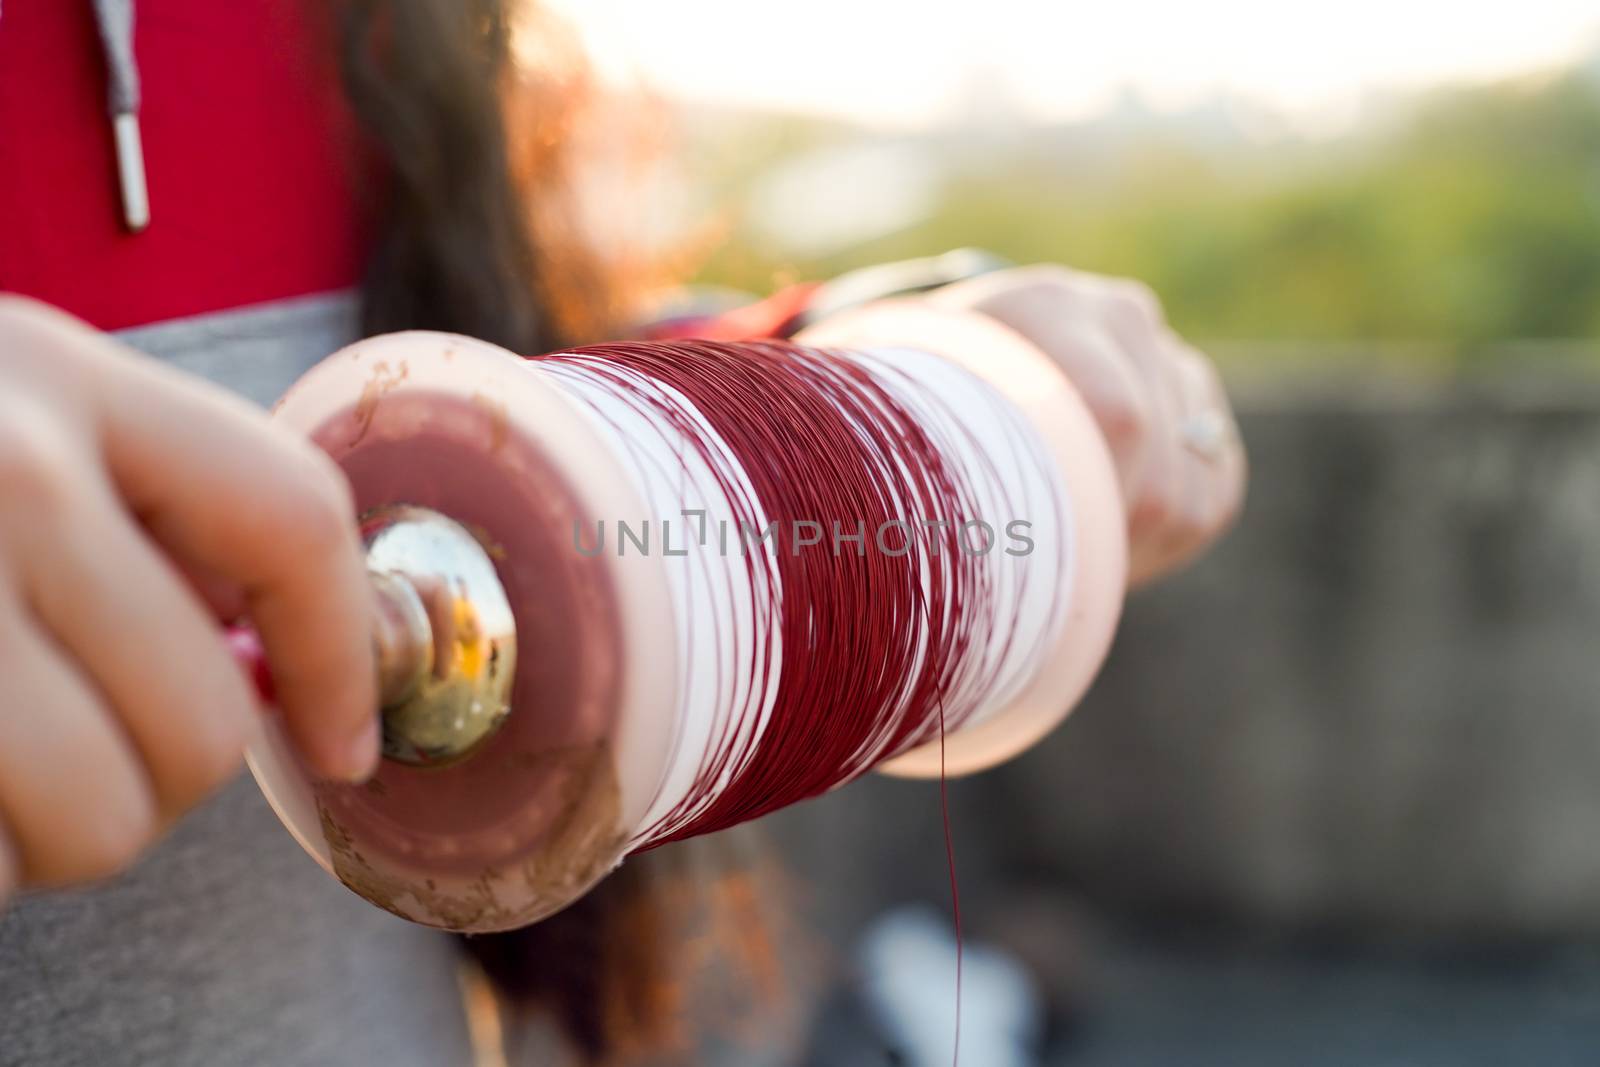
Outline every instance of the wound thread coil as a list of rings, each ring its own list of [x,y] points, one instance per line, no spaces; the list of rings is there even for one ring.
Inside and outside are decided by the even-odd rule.
[[[1113,499],[1114,482],[1097,433],[1070,388],[1025,345],[1001,331],[961,338],[983,363],[928,351],[963,325],[935,315],[884,323],[887,337],[865,349],[697,342],[599,346],[526,361],[471,339],[422,332],[364,340],[315,367],[278,405],[277,418],[309,435],[344,467],[362,512],[403,503],[435,510],[471,530],[489,554],[515,617],[517,672],[505,725],[467,758],[441,769],[384,765],[364,787],[313,782],[270,722],[250,761],[273,807],[310,854],[355,892],[409,920],[478,932],[524,925],[569,904],[632,852],[724,827],[833,788],[877,766],[915,774],[968,770],[1018,751],[1059,721],[1087,683],[1108,641],[1122,582],[1120,518],[1074,507],[1080,487]],[[781,532],[741,548],[734,538],[776,525]],[[1011,520],[1027,521],[1028,546],[1006,537]],[[600,552],[591,538],[603,521],[611,534]],[[653,521],[652,551],[642,551],[643,521]],[[634,523],[620,554],[617,522]]]

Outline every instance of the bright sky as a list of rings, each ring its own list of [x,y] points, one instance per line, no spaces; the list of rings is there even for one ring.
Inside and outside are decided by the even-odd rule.
[[[1076,117],[1098,112],[1123,88],[1132,88],[1159,107],[1170,107],[1223,90],[1236,91],[1308,119],[1348,111],[1366,92],[1517,72],[1600,50],[1600,5],[1593,0],[1104,0],[981,0],[973,3],[921,0],[545,0],[577,21],[595,60],[613,76],[635,76],[675,97],[834,114],[898,126],[931,122],[957,112],[976,86],[1001,87],[1028,111],[1041,117]]]

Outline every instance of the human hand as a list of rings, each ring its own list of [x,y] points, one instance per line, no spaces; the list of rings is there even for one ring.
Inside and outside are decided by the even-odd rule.
[[[266,646],[285,728],[314,771],[332,778],[363,779],[376,765],[379,744],[370,631],[371,598],[349,489],[337,468],[311,444],[273,425],[262,412],[216,388],[139,355],[65,314],[29,300],[0,296],[0,838],[0,902],[14,887],[64,885],[107,876],[127,866],[170,822],[236,771],[259,709],[248,680],[228,652],[218,621],[247,613]]]

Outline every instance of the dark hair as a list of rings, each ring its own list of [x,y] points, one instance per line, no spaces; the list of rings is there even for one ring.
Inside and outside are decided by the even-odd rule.
[[[510,62],[511,26],[505,0],[350,0],[341,9],[340,58],[346,91],[361,130],[369,139],[377,173],[374,245],[364,286],[364,328],[371,333],[419,327],[467,333],[525,354],[556,347],[551,317],[541,309],[537,257],[509,164],[502,95]]]

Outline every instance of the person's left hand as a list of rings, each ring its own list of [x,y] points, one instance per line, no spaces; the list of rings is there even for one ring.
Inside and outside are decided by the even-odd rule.
[[[1159,301],[1143,283],[1088,274],[1050,264],[991,272],[932,291],[920,299],[937,306],[981,313],[1019,332],[1058,364],[1083,397],[1110,449],[1128,518],[1130,585],[1166,574],[1201,552],[1227,528],[1242,505],[1246,480],[1246,459],[1231,407],[1212,363],[1167,326]]]

